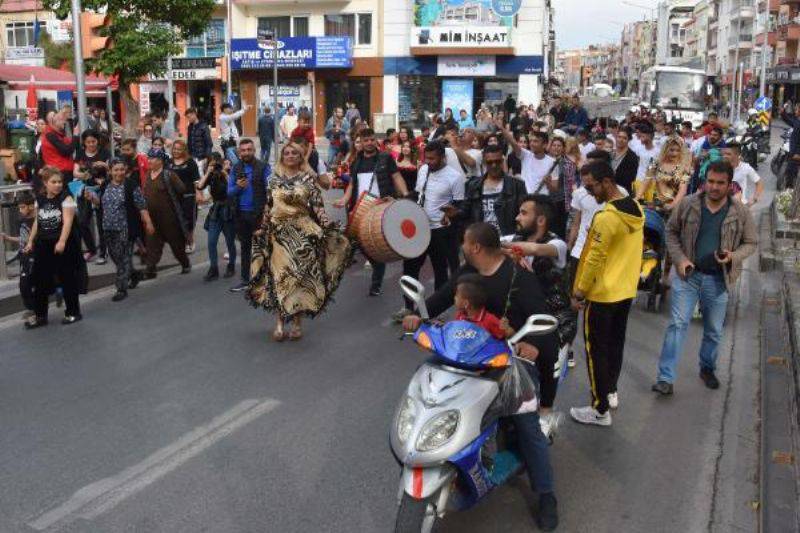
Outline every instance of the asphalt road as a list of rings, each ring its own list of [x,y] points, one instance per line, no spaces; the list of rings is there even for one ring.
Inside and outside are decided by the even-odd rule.
[[[0,532],[368,532],[391,531],[394,519],[399,471],[388,446],[388,428],[394,408],[422,355],[411,343],[401,343],[387,317],[400,305],[396,265],[380,299],[366,297],[370,272],[358,264],[349,271],[328,313],[306,326],[306,337],[298,343],[276,344],[268,339],[272,318],[249,306],[222,281],[204,284],[200,267],[187,276],[167,275],[141,285],[124,303],[110,303],[110,289],[93,294],[84,301],[84,322],[24,332],[18,317],[0,322]],[[755,491],[751,478],[756,459],[751,447],[756,438],[754,356],[747,344],[756,345],[762,277],[748,271],[740,298],[732,306],[718,374],[724,386],[716,392],[704,388],[696,373],[700,326],[693,324],[673,398],[657,398],[650,392],[667,315],[647,313],[637,304],[630,319],[618,410],[611,428],[581,427],[566,419],[551,450],[563,531],[620,532],[755,531],[755,514],[746,507]],[[445,532],[535,531],[531,508],[536,500],[523,477],[495,492],[474,510],[446,518]],[[582,356],[556,399],[560,411],[589,400],[585,366]]]

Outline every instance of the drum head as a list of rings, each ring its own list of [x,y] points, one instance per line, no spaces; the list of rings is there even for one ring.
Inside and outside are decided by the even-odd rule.
[[[387,207],[383,215],[382,224],[383,235],[388,245],[398,254],[404,258],[410,259],[419,257],[426,251],[430,243],[431,233],[428,218],[422,208],[410,200],[397,200]]]

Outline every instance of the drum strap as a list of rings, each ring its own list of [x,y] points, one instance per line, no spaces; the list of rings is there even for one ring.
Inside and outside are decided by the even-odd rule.
[[[559,160],[556,160],[555,162],[548,172],[545,174],[536,190],[535,189],[534,194],[539,194],[543,188],[546,184],[546,181],[559,164]],[[560,172],[559,174],[559,180],[561,179]]]
[[[418,203],[424,210],[425,206],[426,196],[429,177],[430,177],[430,169],[426,164],[426,174],[421,193],[419,199]]]

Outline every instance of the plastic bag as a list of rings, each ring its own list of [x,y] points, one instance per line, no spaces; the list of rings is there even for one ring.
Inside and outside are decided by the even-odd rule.
[[[532,363],[525,363],[513,357],[510,365],[498,381],[500,391],[497,398],[490,408],[487,414],[490,419],[500,418],[522,413],[535,412],[538,408],[538,381],[533,378],[525,366]]]

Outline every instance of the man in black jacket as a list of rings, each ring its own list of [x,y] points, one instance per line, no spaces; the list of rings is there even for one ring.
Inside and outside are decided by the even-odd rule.
[[[270,108],[268,106],[264,108],[263,113],[259,118],[257,126],[261,150],[260,159],[265,162],[269,161],[272,145],[274,140],[275,126],[275,120]]]
[[[631,196],[633,194],[632,185],[636,179],[639,165],[639,157],[633,150],[629,149],[629,143],[633,136],[632,129],[626,126],[619,129],[616,136],[616,148],[612,154],[611,165],[614,170],[616,183],[626,189]]]
[[[213,150],[213,142],[211,138],[210,129],[208,125],[199,119],[197,109],[193,108],[188,108],[185,113],[185,117],[188,123],[188,129],[187,142],[190,155],[196,162],[201,175],[205,173],[205,165]]]
[[[233,167],[229,177],[228,190],[228,198],[233,199],[235,211],[234,222],[241,249],[241,283],[231,288],[231,292],[240,292],[246,289],[249,283],[253,233],[259,229],[266,204],[266,190],[271,170],[269,165],[256,158],[253,140],[244,138],[240,140],[238,150],[239,162]]]
[[[454,305],[455,289],[460,276],[466,274],[479,274],[489,295],[486,305],[487,311],[499,317],[507,318],[510,326],[516,330],[522,327],[529,316],[535,314],[548,314],[544,293],[535,274],[516,266],[502,251],[497,230],[489,223],[477,223],[467,228],[462,249],[467,263],[425,302],[431,317],[438,316]],[[539,528],[545,531],[552,531],[557,527],[558,518],[552,471],[549,458],[549,443],[542,432],[538,412],[514,415],[509,419],[515,427],[520,451],[525,462],[531,486],[539,495],[539,512],[537,518]],[[536,362],[536,366],[524,364],[534,381],[539,382],[538,365],[547,360],[550,368],[557,357],[558,345],[557,333],[527,338],[517,344],[518,356]],[[418,315],[409,315],[402,321],[406,331],[416,331],[422,322]]]
[[[503,171],[504,159],[502,149],[498,146],[487,146],[483,151],[483,162],[486,168],[486,176],[473,178],[467,182],[465,190],[465,199],[458,208],[458,212],[453,212],[453,219],[460,219],[468,225],[477,222],[488,222],[498,229],[501,235],[514,235],[516,228],[516,219],[519,209],[520,200],[527,194],[524,182],[507,175]]]

